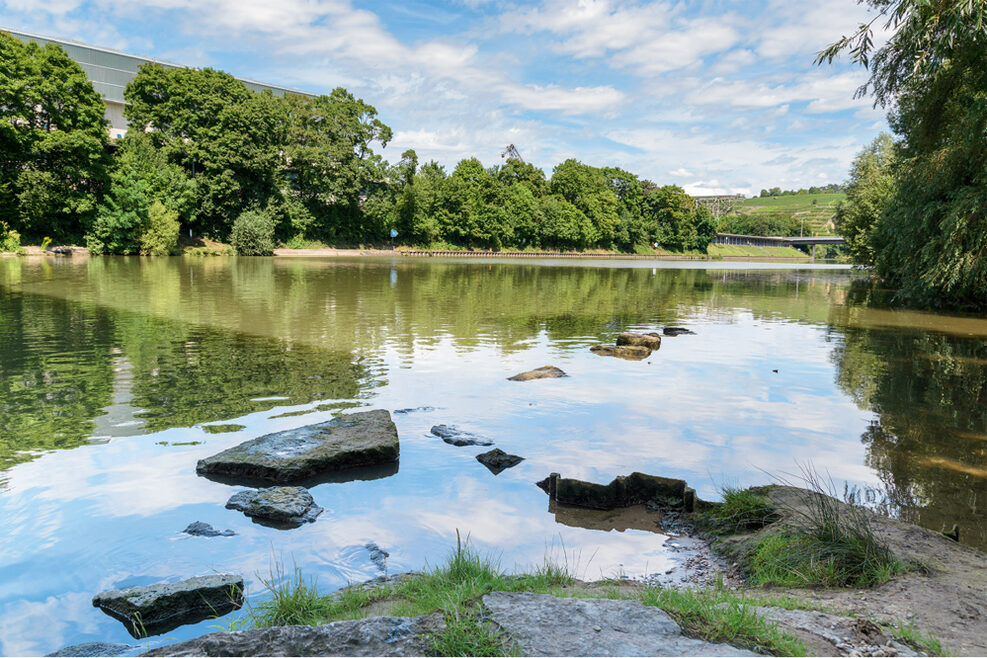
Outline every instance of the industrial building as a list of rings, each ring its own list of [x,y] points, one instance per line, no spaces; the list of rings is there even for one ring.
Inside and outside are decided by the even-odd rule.
[[[132,54],[92,45],[0,27],[0,30],[24,42],[36,41],[40,46],[50,43],[59,46],[81,66],[106,104],[105,117],[109,124],[110,138],[120,138],[126,134],[127,122],[123,115],[125,86],[136,76],[140,66],[147,63],[155,63],[168,68],[186,68],[179,64],[145,56]],[[314,96],[310,93],[295,89],[242,78],[236,78],[257,93],[268,90],[277,95],[284,95],[289,93]]]

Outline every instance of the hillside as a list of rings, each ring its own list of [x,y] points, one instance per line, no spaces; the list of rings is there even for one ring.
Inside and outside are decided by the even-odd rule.
[[[774,197],[758,197],[741,200],[735,207],[738,212],[750,214],[768,213],[790,215],[801,221],[805,220],[805,235],[830,235],[834,233],[830,222],[835,212],[837,204],[846,198],[845,192],[789,195]]]

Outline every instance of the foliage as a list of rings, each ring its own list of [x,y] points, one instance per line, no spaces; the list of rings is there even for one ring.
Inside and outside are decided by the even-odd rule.
[[[155,201],[148,210],[148,222],[139,239],[139,250],[142,255],[150,255],[165,256],[177,252],[180,227],[178,220],[178,211],[170,210],[159,201]]]
[[[836,230],[846,240],[852,261],[861,264],[873,264],[874,253],[871,241],[872,232],[880,216],[886,207],[894,187],[893,168],[895,146],[890,134],[883,133],[856,156],[851,168],[847,191],[847,199],[838,206],[834,219]]]
[[[80,238],[92,220],[105,183],[108,158],[106,150],[107,134],[103,117],[104,104],[81,68],[57,46],[50,44],[41,47],[35,41],[25,44],[5,33],[0,33],[0,164],[0,214],[11,219],[14,229],[29,239],[39,238],[46,233],[60,240]]]
[[[6,222],[0,221],[0,252],[17,253],[20,248],[20,234],[16,231],[10,228]]]
[[[718,227],[721,232],[743,235],[764,236],[798,236],[802,228],[800,220],[790,214],[774,213],[753,213],[747,214],[724,215],[720,218]]]
[[[788,196],[807,195],[814,195],[818,194],[839,192],[845,189],[843,185],[837,183],[834,183],[823,186],[811,186],[808,188],[802,188],[795,190],[783,190],[779,187],[775,187],[770,189],[760,189],[759,198]]]
[[[274,225],[270,215],[265,211],[249,210],[242,213],[235,221],[229,238],[229,242],[237,254],[257,256],[272,255],[274,247]]]

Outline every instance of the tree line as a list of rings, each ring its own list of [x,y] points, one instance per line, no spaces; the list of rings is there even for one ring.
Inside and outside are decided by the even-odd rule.
[[[821,53],[819,61],[829,61],[845,50],[872,73],[857,95],[873,94],[875,103],[887,108],[892,133],[879,136],[856,157],[851,169],[846,201],[838,210],[834,220],[838,232],[845,237],[855,262],[873,266],[878,276],[896,290],[898,300],[925,306],[987,308],[987,157],[987,3],[952,0],[930,3],[919,0],[866,0],[878,13],[874,20]],[[885,20],[893,35],[883,47],[874,51],[872,29],[876,20]]]
[[[845,185],[838,183],[833,183],[822,186],[811,186],[808,188],[802,188],[795,190],[783,190],[779,187],[775,187],[768,189],[761,189],[759,198],[786,196],[803,195],[841,192],[845,190]]]
[[[27,44],[0,32],[0,158],[0,239],[84,241],[93,254],[165,254],[177,251],[180,237],[193,235],[231,243],[239,253],[269,253],[278,243],[296,247],[313,240],[337,245],[385,242],[393,230],[401,243],[492,249],[582,249],[704,251],[717,230],[712,215],[677,186],[659,186],[620,168],[598,168],[570,159],[556,166],[549,178],[540,168],[512,158],[500,166],[485,167],[475,158],[464,159],[450,173],[435,162],[421,163],[413,150],[391,165],[378,153],[392,138],[392,130],[379,119],[375,108],[341,88],[317,97],[253,92],[230,74],[210,69],[166,68],[154,63],[143,65],[124,91],[128,135],[110,143],[103,117],[105,105],[80,67],[56,45]]]

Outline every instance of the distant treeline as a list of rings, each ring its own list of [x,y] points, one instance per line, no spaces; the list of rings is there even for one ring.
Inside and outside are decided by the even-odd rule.
[[[622,169],[593,167],[572,159],[557,165],[548,179],[541,169],[516,159],[485,169],[476,158],[462,160],[451,173],[433,162],[420,165],[415,151],[406,151],[396,165],[389,164],[373,148],[386,146],[393,136],[374,108],[341,88],[322,96],[256,94],[229,74],[209,69],[198,70],[145,65],[125,90],[128,136],[110,144],[103,116],[105,106],[80,67],[56,45],[25,44],[0,32],[0,147],[0,241],[84,241],[93,253],[175,253],[181,236],[192,235],[231,242],[239,253],[269,253],[278,243],[296,247],[312,240],[333,244],[384,243],[395,230],[400,243],[425,245],[446,244],[472,248],[617,249],[705,250],[716,230],[712,215],[677,186],[659,186]]]
[[[846,188],[845,184],[832,183],[824,186],[814,186],[807,188],[803,188],[796,190],[783,190],[778,187],[767,189],[761,189],[759,196],[761,198],[770,197],[800,195],[811,194],[834,193],[843,192]]]

